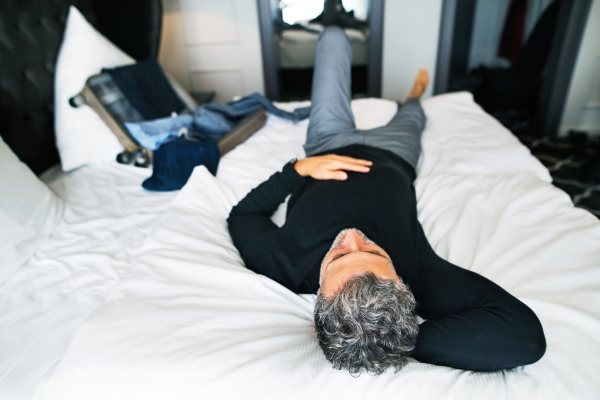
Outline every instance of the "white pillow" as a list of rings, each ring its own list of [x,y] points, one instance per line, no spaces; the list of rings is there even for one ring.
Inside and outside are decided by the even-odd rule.
[[[62,215],[63,205],[62,201],[55,196],[45,184],[38,179],[26,165],[22,163],[1,138],[0,141],[0,285],[29,259],[37,249],[44,239],[50,236]]]
[[[87,106],[72,108],[67,101],[82,90],[86,81],[90,76],[100,73],[102,68],[111,68],[136,62],[97,31],[74,6],[70,6],[63,41],[58,55],[55,79],[55,126],[57,146],[60,154],[62,170],[69,171],[84,165],[113,159],[123,150],[116,137],[95,112]]]

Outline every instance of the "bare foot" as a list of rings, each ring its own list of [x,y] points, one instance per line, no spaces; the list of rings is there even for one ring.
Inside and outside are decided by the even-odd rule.
[[[430,79],[426,68],[421,68],[416,76],[412,90],[404,101],[405,102],[411,98],[420,98],[427,88],[429,84]]]

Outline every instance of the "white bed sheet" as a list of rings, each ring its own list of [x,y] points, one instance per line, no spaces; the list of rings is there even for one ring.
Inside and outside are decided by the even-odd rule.
[[[301,30],[283,30],[278,41],[279,49],[279,64],[280,68],[289,69],[300,69],[313,68],[315,64],[315,57],[317,45],[318,34],[312,32]],[[352,66],[363,66],[367,65],[367,38],[366,34],[359,30],[349,28],[344,30],[349,39],[352,51]]]
[[[39,380],[63,356],[79,324],[105,300],[122,274],[127,270],[140,248],[147,234],[175,196],[175,193],[150,193],[141,189],[141,182],[150,174],[151,170],[120,165],[113,162],[83,168],[69,173],[63,173],[58,166],[42,178],[66,203],[64,217],[51,238],[44,243],[29,262],[14,274],[0,289],[0,399],[14,400],[31,399]]]
[[[427,236],[438,253],[452,262],[493,279],[531,307],[541,320],[549,346],[546,355],[535,365],[491,373],[478,373],[412,362],[396,375],[390,370],[380,376],[353,378],[345,371],[333,370],[317,344],[312,325],[313,295],[298,296],[273,281],[246,269],[228,234],[225,220],[231,207],[253,187],[294,157],[301,156],[307,122],[295,124],[270,116],[266,127],[222,160],[217,180],[200,166],[164,216],[148,236],[138,259],[115,287],[107,301],[82,323],[60,364],[46,376],[37,393],[37,399],[185,399],[346,398],[350,399],[410,397],[422,399],[596,399],[600,397],[600,241],[600,222],[587,211],[574,208],[568,196],[548,183],[548,173],[511,134],[474,104],[469,94],[461,93],[432,98],[423,102],[429,121],[423,136],[424,153],[416,182],[419,216]],[[378,114],[382,123],[393,114],[394,104],[369,99],[359,104],[357,123]],[[274,216],[281,223],[283,208]]]

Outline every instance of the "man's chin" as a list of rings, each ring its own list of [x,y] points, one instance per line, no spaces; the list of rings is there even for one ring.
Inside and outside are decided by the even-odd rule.
[[[353,230],[357,232],[365,242],[375,244],[375,242],[370,239],[360,230],[356,228],[346,228],[340,231],[334,240],[330,248],[323,259],[321,264],[320,273],[320,277],[324,276],[323,275],[323,266],[325,261],[331,252],[331,251],[335,249],[341,245],[345,237],[349,231]],[[321,284],[321,277],[320,279],[320,286]]]

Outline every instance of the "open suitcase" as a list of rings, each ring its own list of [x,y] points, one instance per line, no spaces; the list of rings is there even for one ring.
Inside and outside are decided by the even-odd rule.
[[[89,77],[81,92],[69,100],[70,106],[77,107],[87,105],[93,109],[114,133],[125,150],[117,156],[117,161],[126,164],[132,164],[142,167],[146,167],[152,164],[152,150],[144,148],[129,132],[124,125],[125,122],[140,122],[145,119],[130,102],[114,81],[109,73],[102,73]],[[221,157],[248,138],[265,124],[267,119],[266,109],[262,108],[238,124],[232,131],[218,141]],[[175,94],[184,106],[184,110],[179,110],[178,114],[185,113],[193,114],[198,106],[194,100],[165,67],[159,64],[161,70]]]

